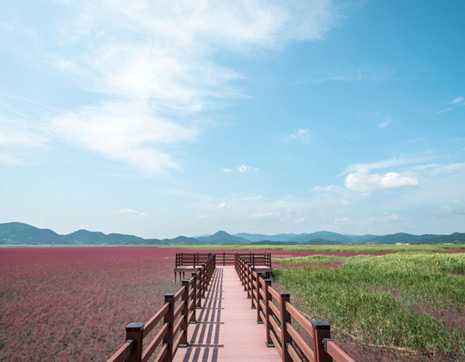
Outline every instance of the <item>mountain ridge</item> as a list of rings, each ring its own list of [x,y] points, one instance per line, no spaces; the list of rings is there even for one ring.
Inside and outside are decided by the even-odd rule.
[[[17,222],[0,223],[0,245],[19,246],[29,245],[33,246],[50,245],[78,246],[83,245],[197,245],[334,245],[369,244],[382,245],[399,243],[404,244],[423,244],[446,243],[454,244],[465,243],[465,233],[456,232],[449,235],[430,234],[416,235],[405,233],[399,233],[384,235],[374,235],[368,234],[362,235],[342,234],[326,231],[299,234],[287,233],[272,235],[244,233],[230,234],[221,230],[212,235],[195,237],[179,236],[174,238],[156,239],[157,238],[147,239],[132,235],[115,233],[105,234],[101,232],[90,231],[82,229],[65,235],[61,235],[52,230],[38,228],[28,224]]]

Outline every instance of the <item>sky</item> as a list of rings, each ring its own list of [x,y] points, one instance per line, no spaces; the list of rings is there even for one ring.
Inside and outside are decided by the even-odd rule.
[[[66,0],[46,1],[17,0],[0,2],[0,223],[18,221],[65,234],[80,229],[131,234],[149,238],[204,235],[224,230],[230,233],[307,233],[324,230],[350,234],[437,233],[465,232],[465,2],[460,0],[440,1],[406,0],[374,1],[287,0],[179,1]]]

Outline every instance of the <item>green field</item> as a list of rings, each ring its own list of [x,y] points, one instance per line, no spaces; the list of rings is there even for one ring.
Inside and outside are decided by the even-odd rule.
[[[327,320],[340,335],[351,339],[359,345],[383,346],[412,355],[429,357],[433,360],[465,360],[465,326],[464,322],[465,280],[465,253],[443,254],[414,251],[408,246],[409,253],[398,253],[379,256],[369,256],[365,255],[350,257],[323,255],[284,259],[281,263],[285,266],[300,265],[296,268],[275,269],[275,280],[281,289],[291,292],[292,301],[312,320]],[[343,263],[339,268],[318,267],[328,263]],[[427,251],[438,246],[423,246]],[[331,247],[327,247],[324,251],[335,250]],[[309,267],[301,266],[308,263]],[[422,246],[417,248],[423,250]]]
[[[316,255],[279,259],[283,268],[275,269],[274,285],[282,291],[290,292],[292,301],[310,320],[327,320],[330,324],[336,341],[341,341],[369,359],[387,361],[399,359],[403,361],[465,361],[465,253],[441,253],[450,250],[464,250],[465,245],[356,245],[254,246],[192,246],[193,249],[220,250],[276,250],[306,252],[328,252],[336,255]],[[368,255],[348,256],[343,253],[388,253],[385,255]],[[384,354],[382,358],[377,355],[378,351]]]

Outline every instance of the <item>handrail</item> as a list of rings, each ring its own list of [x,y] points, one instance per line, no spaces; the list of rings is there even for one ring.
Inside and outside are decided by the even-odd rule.
[[[202,298],[205,298],[206,291],[216,268],[216,259],[215,254],[209,253],[207,259],[202,262],[196,271],[192,273],[192,277],[188,280],[183,280],[181,288],[174,294],[165,294],[165,302],[161,308],[151,317],[147,323],[131,323],[126,326],[126,341],[118,350],[107,362],[145,362],[152,358],[156,349],[162,344],[161,348],[154,361],[172,361],[177,349],[182,346],[187,346],[187,330],[188,324],[192,321],[196,322],[196,306],[200,307]],[[143,350],[144,339],[155,327],[163,318],[163,323],[155,336],[149,343],[146,349]],[[193,259],[195,265],[200,259],[200,254],[197,254]],[[179,258],[177,254],[176,264]]]
[[[150,332],[166,313],[169,308],[169,304],[165,303],[151,319],[144,325],[143,330],[143,337],[144,337],[150,333]]]
[[[271,285],[271,280],[262,278],[262,274],[256,271],[249,260],[255,260],[250,254],[249,259],[236,252],[235,263],[235,269],[247,294],[251,299],[251,305],[257,307],[257,323],[265,323],[266,337],[266,343],[269,347],[274,346],[280,355],[283,362],[298,361],[327,362],[331,361],[342,362],[353,362],[355,361],[330,339],[330,324],[325,321],[308,321],[290,302],[290,293],[278,293]],[[301,326],[311,336],[311,341],[307,342],[292,325],[291,321]]]

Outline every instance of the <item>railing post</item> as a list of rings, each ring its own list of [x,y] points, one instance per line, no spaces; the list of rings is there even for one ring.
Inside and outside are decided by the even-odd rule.
[[[252,266],[250,274],[251,280],[250,286],[251,288],[251,309],[255,309],[254,302],[255,295],[254,294],[254,274],[255,268],[253,267]]]
[[[289,362],[293,360],[288,352],[287,346],[291,341],[291,337],[287,330],[287,324],[291,322],[291,318],[290,314],[286,309],[286,303],[290,302],[290,293],[280,293],[280,315],[281,333],[282,351],[281,349],[282,357],[282,362]]]
[[[197,298],[197,272],[192,272],[192,278],[194,278],[192,285],[193,291],[193,297],[192,295],[193,303],[193,321],[197,322],[196,316]]]
[[[133,349],[130,355],[126,360],[128,362],[140,362],[142,359],[142,355],[143,341],[142,330],[145,323],[129,323],[126,327],[126,340],[133,340]]]
[[[202,271],[203,269],[202,276],[202,289],[201,287],[202,293],[202,298],[205,298],[207,286],[207,275],[206,264],[202,264]]]
[[[257,273],[257,316],[257,324],[263,324],[261,313],[262,309],[260,302],[260,288],[262,284],[262,273],[260,272],[261,273]]]
[[[251,280],[251,265],[249,262],[247,265],[247,279],[246,277],[247,292],[248,298],[251,298],[250,292],[251,288],[250,282]]]
[[[167,344],[168,346],[167,352],[163,361],[166,362],[172,362],[174,355],[173,357],[174,348],[173,350],[174,338],[173,332],[174,324],[174,294],[168,293],[164,295],[165,299],[165,303],[169,303],[169,307],[164,317],[164,324],[168,323],[168,328],[166,333],[163,339],[163,344]]]
[[[182,312],[183,317],[183,321],[181,327],[181,333],[183,333],[183,335],[180,341],[179,347],[187,347],[188,345],[188,341],[187,343],[188,337],[187,335],[188,331],[188,325],[189,321],[188,320],[189,312],[188,308],[189,300],[188,294],[189,296],[189,280],[182,280],[182,287],[185,288],[182,297],[182,301],[184,305]]]
[[[315,355],[315,362],[332,362],[331,356],[325,351],[323,343],[323,339],[330,338],[330,324],[325,321],[311,321],[313,328],[313,348]]]
[[[196,300],[197,304],[196,307],[201,308],[202,289],[202,283],[203,273],[202,268],[197,268],[198,272],[197,271],[196,286]]]
[[[272,297],[270,291],[269,293],[269,288],[271,288],[271,281],[272,280],[269,279],[265,280],[265,319],[266,339],[266,343],[267,347],[274,347],[274,345],[270,335],[270,331],[271,327],[270,324],[269,319],[272,313],[270,306],[269,308],[269,303],[271,303]]]

